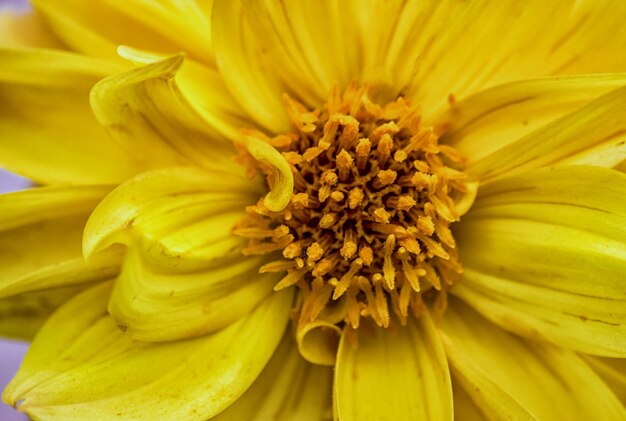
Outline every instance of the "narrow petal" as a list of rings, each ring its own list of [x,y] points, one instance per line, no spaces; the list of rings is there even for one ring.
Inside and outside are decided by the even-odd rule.
[[[104,284],[82,293],[57,311],[36,337],[18,373],[2,395],[5,402],[15,406],[19,400],[19,409],[35,418],[54,420],[112,419],[208,419],[232,403],[252,384],[269,360],[281,338],[288,318],[292,295],[288,294],[275,294],[252,313],[219,332],[198,339],[157,344],[148,344],[134,341],[117,329],[106,313],[106,306],[110,285]]]
[[[527,168],[535,168],[559,164],[585,163],[600,166],[612,167],[626,158],[626,121],[623,117],[623,112],[626,105],[626,88],[620,88],[600,97],[587,105],[517,140],[470,165],[466,172],[484,182],[514,171]]]
[[[458,300],[452,299],[443,321],[443,341],[455,378],[488,419],[547,419],[597,419],[600,413],[603,420],[619,420],[626,418],[626,410],[611,391],[583,360],[570,351],[535,342],[529,342],[504,331],[484,319],[469,307]]]
[[[278,3],[253,0],[243,0],[243,18],[257,43],[259,51],[265,53],[263,59],[272,66],[272,71],[278,75],[287,92],[310,105],[318,106],[325,101],[334,83],[344,86],[360,76],[361,70],[362,52],[360,48],[358,28],[353,19],[346,19],[353,2],[330,1],[321,3],[314,0],[289,1]]]
[[[572,0],[556,0],[547,4],[540,0],[529,0],[521,4],[517,2],[499,2],[495,4],[487,0],[467,2],[399,1],[386,2],[377,8],[363,8],[372,11],[370,20],[382,20],[377,25],[386,27],[386,33],[380,34],[379,63],[404,89],[408,96],[422,103],[427,113],[445,107],[449,96],[461,98],[491,86],[515,80],[554,75],[625,71],[626,59],[621,52],[626,44],[626,31],[621,23],[626,15],[626,5],[619,0],[580,1]],[[384,8],[398,11],[394,14],[380,11]]]
[[[458,385],[458,380],[457,382],[453,375],[452,383],[454,402],[454,412],[456,420],[469,421],[484,421],[486,418],[484,414],[472,400],[462,387]]]
[[[169,54],[187,52],[195,58],[209,64],[213,62],[211,43],[209,18],[195,2],[187,2],[131,0],[122,4],[113,0],[98,0],[87,3],[77,0],[33,0],[34,6],[47,20],[58,36],[74,49],[94,56],[115,59],[117,46],[123,44],[138,48]]]
[[[445,142],[454,146],[472,163],[478,160],[555,120],[569,113],[604,94],[626,85],[626,74],[599,74],[538,79],[513,82],[482,91],[452,104],[445,114],[436,119],[437,123],[446,125],[450,128],[445,134]]]
[[[0,336],[28,341],[32,340],[35,334],[53,312],[62,304],[67,301],[72,297],[87,287],[83,285],[65,287],[43,290],[18,295],[0,299]]]
[[[480,190],[475,205],[458,226],[456,236],[465,271],[463,280],[452,292],[468,302],[485,316],[504,328],[529,337],[537,338],[590,354],[617,357],[626,357],[626,290],[622,279],[626,269],[626,176],[616,171],[595,167],[571,166],[529,171],[490,183]]]
[[[452,420],[453,416],[451,384],[445,355],[437,332],[428,315],[424,315],[417,321],[411,321],[405,326],[400,326],[393,330],[389,329],[374,328],[370,331],[359,331],[358,344],[356,348],[350,344],[345,331],[340,343],[337,360],[335,379],[335,399],[336,409],[339,419],[347,421],[368,419],[387,420],[409,419]]]
[[[213,11],[212,20],[213,41],[219,70],[226,84],[233,95],[255,122],[275,133],[283,133],[288,131],[290,126],[286,111],[281,98],[285,91],[278,77],[273,71],[272,63],[266,63],[255,49],[256,41],[244,19],[242,0],[216,0]]]
[[[1,195],[0,200],[0,297],[6,297],[32,291],[96,281],[110,278],[118,272],[121,258],[119,250],[111,249],[93,259],[86,261],[81,254],[81,240],[83,228],[89,213],[111,188],[107,186],[103,187],[83,186],[85,187],[55,187],[39,188]]]
[[[138,239],[145,242],[142,247],[158,258],[152,261],[164,267],[183,269],[187,260],[196,262],[203,267],[215,264],[216,248],[223,250],[222,259],[227,256],[241,258],[240,249],[245,241],[231,233],[232,226],[243,216],[245,206],[254,203],[259,194],[258,184],[239,174],[244,169],[236,166],[230,171],[207,171],[189,167],[173,168],[144,173],[123,184],[113,191],[93,212],[85,228],[83,247],[85,255],[90,256],[116,242],[132,244]]]
[[[116,71],[119,67],[106,62],[69,53],[41,50],[0,50],[0,140],[0,166],[44,184],[78,184],[115,183],[126,179],[135,171],[128,159],[111,140],[105,131],[100,128],[89,107],[89,90],[100,79]]]
[[[234,152],[231,144],[201,118],[180,91],[174,78],[184,60],[182,55],[177,55],[127,72],[109,77],[96,84],[91,93],[91,103],[93,111],[99,121],[127,153],[134,158],[137,166],[145,170],[168,166],[193,165],[211,168],[232,165],[231,156]]]
[[[589,365],[605,382],[609,386],[625,406],[626,404],[626,359],[605,358],[586,355],[582,355],[582,357]]]
[[[198,271],[178,273],[170,271],[161,273],[142,258],[138,249],[132,247],[126,254],[123,270],[116,281],[109,306],[109,311],[119,327],[135,339],[145,341],[160,341],[190,338],[219,330],[249,313],[271,293],[274,285],[281,279],[274,274],[258,274],[258,268],[263,264],[260,258],[246,258],[242,257],[235,261],[224,258],[219,252],[209,258],[216,264]]]
[[[216,69],[204,65],[190,58],[186,58],[176,73],[176,84],[184,98],[193,106],[195,111],[212,127],[224,136],[234,141],[241,137],[240,129],[254,127],[253,123],[232,96],[226,87],[223,80]],[[127,46],[120,46],[117,51],[120,56],[139,65],[151,64],[165,60],[168,56],[131,48]]]
[[[298,353],[292,335],[287,333],[271,359],[262,373],[247,391],[227,409],[211,420],[218,421],[245,420],[250,421],[264,421],[268,420],[281,421],[303,420],[312,421],[322,421],[331,418],[332,377],[333,373],[331,368],[317,366],[306,362]]]
[[[63,45],[57,37],[45,25],[40,16],[32,12],[32,10],[14,10],[3,8],[0,11],[0,47],[5,48],[32,47],[30,48],[45,48],[64,49]]]

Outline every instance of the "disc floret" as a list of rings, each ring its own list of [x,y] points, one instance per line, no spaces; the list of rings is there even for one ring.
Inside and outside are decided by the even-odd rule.
[[[271,212],[261,201],[247,208],[248,217],[236,227],[235,233],[250,239],[244,254],[281,253],[281,258],[261,266],[260,272],[286,271],[286,275],[274,286],[277,290],[296,285],[303,292],[298,308],[300,323],[310,322],[330,311],[340,314],[339,321],[357,329],[361,317],[371,317],[379,326],[388,327],[393,313],[404,324],[410,311],[418,317],[424,309],[424,296],[436,296],[439,308],[445,307],[446,292],[462,271],[450,225],[460,219],[453,200],[466,191],[466,176],[461,170],[463,158],[450,146],[439,144],[438,129],[423,126],[420,109],[402,98],[383,106],[373,103],[365,88],[350,86],[342,96],[336,88],[323,108],[311,111],[285,95],[285,101],[295,132],[270,138],[257,131],[247,131],[245,135],[258,137],[276,147],[290,165],[294,178],[294,190],[289,205],[281,212]],[[262,164],[255,165],[271,174]]]

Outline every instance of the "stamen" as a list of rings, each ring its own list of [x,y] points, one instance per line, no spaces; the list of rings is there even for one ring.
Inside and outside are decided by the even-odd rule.
[[[446,292],[454,283],[462,270],[450,224],[460,220],[454,201],[466,190],[467,177],[462,171],[463,157],[452,147],[439,144],[440,128],[422,126],[421,110],[402,98],[383,106],[377,104],[368,96],[367,88],[351,84],[343,95],[334,87],[329,101],[323,108],[311,111],[289,97],[284,98],[295,132],[271,138],[252,129],[245,134],[256,137],[279,149],[294,173],[294,192],[288,207],[279,212],[270,212],[261,201],[247,208],[249,218],[239,223],[234,232],[248,240],[244,254],[276,253],[277,258],[261,266],[260,272],[288,272],[275,286],[276,290],[295,285],[302,291],[297,309],[300,322],[314,321],[328,305],[342,311],[342,323],[354,329],[359,328],[361,317],[369,317],[381,326],[388,327],[395,320],[405,325],[410,314],[418,317],[426,311],[425,298],[442,310],[446,303]],[[255,163],[242,154],[238,159],[247,166]],[[261,163],[248,172],[268,171]]]

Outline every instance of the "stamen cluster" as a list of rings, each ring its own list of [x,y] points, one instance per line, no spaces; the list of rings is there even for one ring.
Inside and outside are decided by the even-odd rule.
[[[438,132],[431,127],[422,127],[420,110],[401,98],[383,107],[371,101],[365,88],[350,86],[342,96],[335,88],[323,110],[308,111],[299,103],[287,97],[285,101],[295,129],[294,133],[270,138],[256,131],[249,131],[247,135],[257,136],[280,150],[293,171],[295,185],[290,204],[281,212],[270,212],[261,201],[247,208],[248,217],[236,227],[235,233],[250,239],[244,254],[282,253],[282,258],[263,265],[261,272],[287,271],[276,287],[276,291],[297,284],[303,295],[298,308],[300,324],[324,318],[329,311],[340,312],[340,320],[357,329],[361,317],[370,316],[379,326],[390,326],[390,308],[401,323],[405,323],[410,309],[417,316],[424,310],[423,294],[435,294],[440,307],[445,307],[446,291],[461,270],[449,224],[460,219],[452,199],[466,191],[465,175],[459,171],[463,159],[452,147],[438,144]]]

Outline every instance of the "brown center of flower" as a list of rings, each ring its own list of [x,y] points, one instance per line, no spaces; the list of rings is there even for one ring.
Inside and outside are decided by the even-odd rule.
[[[247,208],[248,217],[236,226],[235,233],[250,239],[245,255],[281,252],[282,258],[263,265],[260,272],[287,272],[275,287],[276,291],[295,284],[302,292],[297,308],[300,323],[308,323],[333,312],[333,323],[345,323],[357,329],[361,317],[371,317],[379,326],[388,327],[392,311],[401,323],[405,323],[410,311],[417,316],[424,310],[424,297],[433,296],[440,309],[445,307],[447,289],[461,272],[450,224],[459,219],[453,200],[466,191],[465,175],[459,171],[463,159],[453,147],[439,144],[437,130],[423,126],[420,111],[401,98],[382,107],[371,101],[365,88],[350,86],[342,96],[335,87],[323,109],[310,111],[286,96],[286,105],[295,129],[293,133],[270,138],[254,131],[245,133],[264,140],[278,149],[292,168],[295,186],[289,205],[281,212],[271,212],[261,201]],[[263,165],[255,162],[256,166],[270,173]]]

